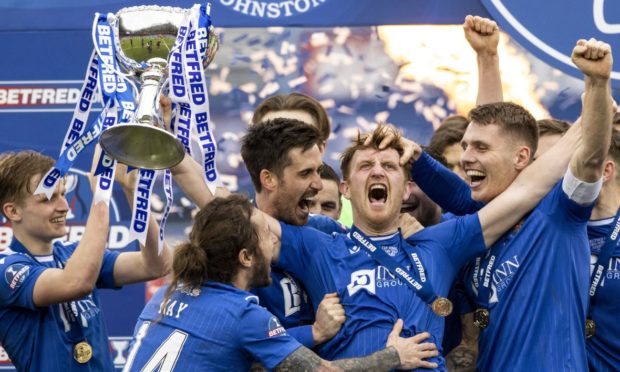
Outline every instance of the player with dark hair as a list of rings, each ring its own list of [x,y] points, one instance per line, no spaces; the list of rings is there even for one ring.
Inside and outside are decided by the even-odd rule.
[[[587,365],[584,333],[588,286],[587,262],[589,253],[585,226],[602,184],[601,178],[611,136],[612,108],[609,83],[612,59],[609,45],[593,40],[579,40],[573,51],[573,60],[586,76],[586,88],[581,122],[582,142],[578,147],[567,146],[563,149],[573,157],[563,178],[529,215],[493,246],[488,254],[477,259],[468,272],[467,290],[477,304],[475,322],[481,329],[478,368],[482,370],[561,370],[567,368],[585,370]],[[416,162],[414,178],[430,196],[446,209],[458,214],[470,213],[485,203],[493,202],[517,178],[534,166],[542,166],[539,161],[531,162],[537,147],[538,130],[535,119],[524,109],[509,103],[496,103],[479,106],[470,113],[471,120],[462,142],[465,151],[462,160],[469,182],[469,188],[450,172],[438,166],[428,166],[431,162],[427,156]],[[562,166],[544,159],[550,150],[541,156],[541,163],[550,164],[549,171]],[[575,149],[574,154],[565,149]]]
[[[341,194],[339,190],[340,184],[340,178],[334,169],[324,162],[319,174],[323,184],[323,189],[318,192],[310,201],[309,206],[310,212],[314,214],[327,216],[336,221],[339,219],[342,207]]]
[[[288,334],[276,317],[258,304],[258,299],[248,291],[253,288],[270,284],[269,272],[276,240],[263,214],[254,212],[251,204],[244,196],[232,195],[226,198],[216,198],[203,208],[197,215],[188,240],[175,250],[172,282],[165,292],[161,290],[151,299],[140,316],[125,371],[150,371],[156,369],[186,371],[208,370],[213,371],[247,371],[255,361],[274,371],[302,370],[307,371],[385,371],[397,368],[432,368],[434,364],[420,360],[437,355],[437,351],[432,343],[420,343],[430,335],[424,333],[409,339],[398,337],[403,323],[399,319],[387,339],[386,347],[367,357],[329,362],[323,360]]]

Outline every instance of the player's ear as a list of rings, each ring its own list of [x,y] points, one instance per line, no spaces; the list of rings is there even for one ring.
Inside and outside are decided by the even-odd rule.
[[[12,202],[8,202],[3,205],[2,206],[2,211],[5,216],[12,222],[17,222],[21,221],[22,217],[19,209],[16,203]]]
[[[243,267],[250,268],[252,264],[252,254],[249,253],[248,249],[244,248],[240,250],[239,255],[238,257],[239,261]]]
[[[407,181],[405,185],[405,188],[403,198],[403,202],[409,199],[410,196],[414,186],[412,181]]]
[[[350,191],[348,183],[349,182],[342,180],[339,185],[339,190],[342,196],[344,196],[346,199],[350,200]]]
[[[515,159],[515,163],[514,165],[517,170],[522,170],[529,164],[531,160],[533,155],[530,148],[526,146],[520,146],[517,151]]]
[[[609,180],[610,179],[614,179],[615,173],[616,173],[615,166],[614,162],[612,160],[608,160],[604,162],[603,175],[603,181],[605,182]]]
[[[277,188],[279,179],[278,178],[274,173],[266,169],[262,169],[259,176],[262,188],[271,191],[275,190]]]

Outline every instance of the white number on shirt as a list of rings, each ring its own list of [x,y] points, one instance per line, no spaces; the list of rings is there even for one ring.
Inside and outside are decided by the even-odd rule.
[[[177,361],[188,335],[184,332],[175,329],[168,337],[158,348],[141,370],[143,372],[151,372],[157,370],[161,372],[166,372],[173,371]],[[145,321],[140,327],[136,335],[135,343],[131,350],[126,364],[122,372],[129,372],[134,361],[136,355],[141,345],[142,340],[146,334],[151,322]]]

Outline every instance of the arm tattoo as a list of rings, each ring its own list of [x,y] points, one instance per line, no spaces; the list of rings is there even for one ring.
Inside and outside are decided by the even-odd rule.
[[[302,346],[282,361],[275,369],[276,372],[302,371],[304,372],[319,371],[348,371],[352,372],[373,370],[374,371],[387,371],[396,368],[400,365],[400,360],[397,352],[395,348],[391,347],[378,351],[367,357],[337,360],[333,362],[328,362],[322,359],[310,350]]]
[[[476,351],[471,349],[464,345],[460,345],[455,348],[445,357],[446,361],[446,366],[450,372],[472,372],[476,370],[476,361],[477,355]]]

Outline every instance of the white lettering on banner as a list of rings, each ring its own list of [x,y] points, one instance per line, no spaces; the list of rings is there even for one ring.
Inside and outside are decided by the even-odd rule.
[[[232,9],[232,10],[249,16],[263,18],[269,18],[273,19],[283,17],[288,17],[303,14],[310,10],[318,7],[328,0],[286,0],[267,2],[269,1],[245,0],[220,0],[221,4]]]
[[[605,0],[593,0],[593,11],[594,21],[596,26],[602,33],[609,34],[616,34],[620,33],[620,24],[616,23],[617,24],[611,24],[606,21],[604,11],[604,4]]]
[[[80,98],[80,89],[74,88],[35,88],[13,87],[0,88],[0,109],[5,108],[19,106],[44,105],[56,105],[75,104],[80,102],[80,109],[83,111],[87,110],[88,106],[92,102],[99,100],[98,95],[91,90],[85,90],[85,98]],[[95,94],[94,99],[90,100],[85,99],[90,97]]]

